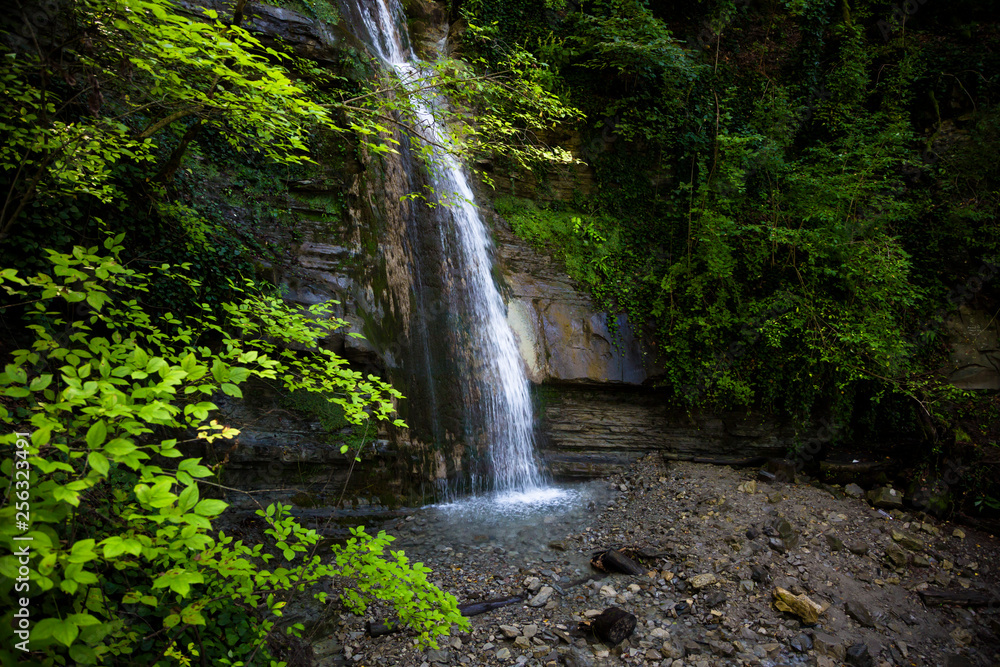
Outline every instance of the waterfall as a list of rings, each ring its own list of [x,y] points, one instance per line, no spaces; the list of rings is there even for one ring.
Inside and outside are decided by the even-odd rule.
[[[450,142],[435,113],[448,103],[431,90],[412,95],[411,100],[417,135],[428,145],[431,154],[429,180],[438,204],[432,211],[442,253],[441,262],[451,273],[442,290],[447,297],[448,322],[455,331],[444,334],[451,338],[449,354],[463,357],[468,377],[459,379],[466,414],[468,446],[483,445],[485,454],[478,463],[482,471],[470,470],[472,491],[529,492],[547,486],[535,453],[533,411],[529,386],[512,331],[507,323],[504,303],[493,277],[492,244],[490,233],[475,204],[475,198],[465,169],[455,156],[441,148]],[[354,8],[367,34],[363,36],[379,57],[404,82],[411,82],[418,89],[425,65],[411,53],[397,0],[360,0]]]

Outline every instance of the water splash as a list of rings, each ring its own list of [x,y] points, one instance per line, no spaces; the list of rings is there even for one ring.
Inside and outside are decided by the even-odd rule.
[[[470,418],[476,422],[470,439],[486,441],[485,476],[470,470],[473,491],[494,491],[499,502],[531,506],[546,497],[550,503],[564,493],[549,487],[536,456],[534,442],[534,420],[529,386],[511,329],[507,323],[504,303],[493,279],[492,244],[488,229],[474,203],[475,197],[463,166],[445,147],[450,143],[446,132],[435,116],[447,102],[426,90],[410,97],[418,132],[431,152],[430,181],[439,203],[446,200],[448,205],[435,207],[441,244],[446,253],[441,262],[451,267],[455,279],[449,282],[450,304],[462,338],[467,342],[465,353],[474,378],[463,391]],[[412,54],[406,33],[400,29],[402,15],[396,0],[370,0],[356,5],[369,42],[379,58],[394,70],[401,82],[420,82],[426,66]]]

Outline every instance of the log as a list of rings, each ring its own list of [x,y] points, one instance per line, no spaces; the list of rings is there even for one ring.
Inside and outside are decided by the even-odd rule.
[[[524,596],[514,596],[506,598],[498,598],[476,602],[460,604],[458,608],[462,616],[470,617],[485,613],[504,606],[524,601]],[[378,637],[402,631],[405,626],[397,619],[379,623],[366,622],[366,634],[371,637]]]
[[[458,605],[459,610],[463,616],[470,617],[485,613],[504,606],[518,603],[524,601],[524,596],[514,596],[506,598],[497,598],[478,602],[466,603]]]
[[[580,624],[580,629],[593,633],[596,637],[609,646],[614,647],[632,635],[637,623],[636,616],[622,609],[615,607],[609,607],[591,621],[585,621]]]
[[[402,624],[398,621],[377,624],[370,621],[366,622],[366,634],[370,637],[378,637],[402,631],[404,628]]]
[[[1000,599],[982,592],[964,590],[944,589],[929,589],[918,592],[927,606],[935,606],[947,604],[952,604],[962,606],[988,606],[995,603],[1000,603]]]
[[[592,566],[596,569],[603,572],[613,572],[622,573],[630,575],[645,575],[647,571],[641,564],[617,550],[613,549],[607,550],[594,554],[591,560]]]

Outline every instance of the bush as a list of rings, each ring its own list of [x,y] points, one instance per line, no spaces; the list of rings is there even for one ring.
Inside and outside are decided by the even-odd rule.
[[[138,301],[151,276],[124,267],[118,260],[121,236],[105,241],[105,250],[78,247],[68,254],[48,251],[53,271],[23,278],[11,269],[0,270],[0,282],[9,294],[34,305],[29,327],[35,337],[31,349],[16,350],[0,375],[0,418],[12,432],[0,438],[5,447],[0,488],[8,502],[0,509],[0,541],[12,554],[0,557],[0,599],[7,610],[0,624],[0,659],[10,665],[28,649],[34,664],[187,664],[198,654],[222,665],[276,664],[266,646],[290,597],[333,575],[361,576],[356,588],[343,597],[348,607],[359,612],[372,597],[392,602],[400,616],[429,646],[454,623],[465,624],[452,597],[429,584],[425,566],[410,563],[401,552],[385,552],[392,537],[355,530],[354,537],[326,558],[317,553],[320,535],[299,525],[281,504],[259,510],[273,544],[250,546],[213,530],[212,522],[228,505],[208,496],[214,471],[182,453],[184,443],[235,437],[239,432],[215,420],[214,394],[241,397],[240,385],[252,377],[283,384],[288,390],[324,394],[353,423],[391,419],[399,393],[374,376],[363,377],[318,343],[343,323],[321,307],[300,313],[248,283],[236,289],[241,299],[224,304],[220,320],[205,305],[200,316],[183,318],[147,313]],[[31,616],[22,635],[13,621],[23,597]],[[162,266],[162,272],[184,282],[183,267]],[[284,630],[297,636],[304,628],[296,623]]]

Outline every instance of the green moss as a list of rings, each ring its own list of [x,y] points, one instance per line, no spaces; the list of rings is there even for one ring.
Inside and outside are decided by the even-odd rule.
[[[543,206],[530,200],[514,197],[499,197],[495,203],[496,211],[509,222],[515,234],[526,241],[539,251],[546,252],[563,261],[571,277],[595,289],[610,278],[615,257],[621,250],[620,236],[616,229],[620,223],[608,215],[596,215],[584,212],[562,202],[553,202]]]

